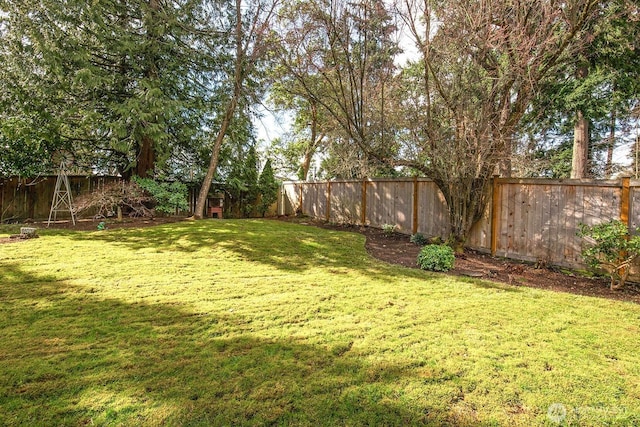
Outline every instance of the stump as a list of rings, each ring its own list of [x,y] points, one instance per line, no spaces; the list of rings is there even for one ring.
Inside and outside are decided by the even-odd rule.
[[[33,227],[21,227],[20,230],[20,234],[25,236],[28,238],[38,237],[37,236],[37,228]]]
[[[11,239],[25,239],[36,238],[40,237],[37,234],[37,229],[33,227],[21,227],[20,230],[20,234],[10,236]]]

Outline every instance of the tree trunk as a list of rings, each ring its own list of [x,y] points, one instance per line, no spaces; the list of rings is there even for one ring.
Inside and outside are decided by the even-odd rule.
[[[136,154],[136,165],[134,169],[134,174],[142,178],[146,178],[153,175],[155,167],[155,142],[151,136],[144,134],[141,139],[138,145],[138,151]],[[157,21],[157,13],[160,7],[157,0],[149,0],[149,7],[150,13],[146,18],[144,23],[146,27],[148,41],[152,46],[161,43],[156,27],[159,23]],[[151,80],[157,80],[158,76],[158,65],[159,59],[152,48],[146,61],[148,61],[145,72],[145,77]],[[148,125],[143,120],[142,125],[143,129]]]
[[[220,150],[228,128],[234,115],[237,104],[237,100],[235,96],[233,97],[228,106],[220,128],[216,137],[209,165],[197,199],[193,217],[195,219],[200,219],[204,218],[204,211],[208,195],[218,164]]]
[[[450,235],[447,242],[452,246],[457,253],[462,253],[473,226],[482,218],[488,203],[488,195],[490,191],[490,174],[486,174],[486,178],[483,176],[472,179],[471,182],[446,183],[436,179],[434,180],[443,194],[448,206],[448,211],[450,222]],[[494,167],[490,167],[492,172]]]
[[[586,178],[587,176],[588,153],[589,139],[588,121],[584,116],[582,111],[578,111],[574,131],[574,139],[572,159],[571,178],[576,179]]]
[[[312,157],[312,152],[311,147],[307,147],[304,154],[303,160],[301,166],[301,172],[300,177],[302,181],[307,181]]]
[[[236,0],[236,17],[237,21],[235,30],[236,52],[233,87],[234,87],[233,93],[225,112],[222,123],[215,140],[214,146],[209,165],[198,196],[196,203],[193,219],[200,219],[204,218],[204,209],[206,204],[207,198],[218,163],[220,150],[230,124],[235,114],[241,93],[241,89],[244,76],[243,72],[245,53],[242,43],[243,30],[242,21],[241,0]]]
[[[609,137],[607,143],[607,155],[605,169],[605,178],[611,178],[613,171],[613,153],[615,146],[615,132],[616,114],[615,109],[612,109],[611,114],[610,128]]]
[[[303,159],[301,166],[301,171],[300,178],[303,182],[307,180],[313,155],[314,155],[320,141],[324,136],[322,133],[319,137],[317,128],[318,122],[317,106],[315,102],[311,100],[311,120],[310,127],[311,132],[309,144],[306,146]]]
[[[146,135],[142,137],[141,145],[138,150],[137,159],[135,170],[135,175],[144,178],[152,176],[155,166],[155,159],[154,144],[152,138]]]
[[[499,175],[504,178],[510,178],[512,171],[512,158],[511,154],[512,148],[512,143],[511,138],[506,138],[504,144],[504,152],[503,157],[499,163]]]
[[[587,173],[589,149],[589,128],[588,121],[584,116],[584,112],[579,109],[576,116],[576,121],[574,127],[574,139],[572,157],[571,179],[581,179],[587,177]],[[577,79],[584,79],[588,76],[589,70],[588,65],[581,65],[577,71]]]

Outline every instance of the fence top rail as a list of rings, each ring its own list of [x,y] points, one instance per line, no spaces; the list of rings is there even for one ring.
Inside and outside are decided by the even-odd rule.
[[[283,185],[312,185],[323,184],[332,183],[330,184],[339,183],[351,183],[374,182],[388,182],[392,183],[399,182],[412,182],[416,181],[421,182],[433,182],[433,180],[429,178],[421,177],[414,178],[412,177],[403,177],[401,178],[376,178],[354,179],[338,179],[334,180],[312,181],[295,181],[291,180],[282,182]]]
[[[622,179],[599,180],[597,179],[560,179],[538,178],[502,178],[498,177],[496,182],[499,184],[539,185],[553,185],[576,186],[607,187],[622,187]],[[346,183],[379,182],[383,183],[410,182],[433,182],[431,178],[419,177],[415,178],[411,177],[404,177],[400,178],[375,178],[353,179],[345,179],[314,181],[283,181],[283,185],[325,185],[329,183]],[[640,187],[640,180],[634,179],[630,180],[630,187]]]
[[[574,186],[603,187],[622,187],[622,179],[603,180],[587,179],[559,179],[537,178],[497,178],[497,184],[540,185],[551,185]],[[640,185],[640,181],[636,181],[638,185]]]

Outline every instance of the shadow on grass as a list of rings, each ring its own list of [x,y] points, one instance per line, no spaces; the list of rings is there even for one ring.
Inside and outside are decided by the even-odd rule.
[[[471,278],[467,277],[460,277],[456,278],[461,282],[467,283],[479,288],[492,290],[501,291],[512,293],[523,293],[523,288],[508,284],[499,282],[494,282],[482,279]]]
[[[115,245],[123,245],[134,251],[152,249],[159,252],[172,252],[193,253],[205,250],[211,251],[213,257],[217,248],[233,254],[240,260],[265,264],[284,271],[299,272],[315,267],[326,267],[352,269],[370,276],[382,277],[395,267],[373,260],[364,249],[364,237],[359,234],[340,231],[333,231],[270,220],[202,220],[184,222],[145,228],[111,230],[87,233],[65,232],[64,235],[75,240],[96,240]],[[429,274],[413,269],[405,273],[412,277],[431,278]]]
[[[234,332],[246,319],[233,315],[215,316],[208,313],[194,313],[181,305],[146,304],[102,298],[94,291],[51,278],[29,275],[15,265],[3,263],[0,272],[0,303],[3,344],[0,350],[0,402],[0,425],[114,424],[225,425],[428,425],[459,424],[460,418],[451,419],[446,406],[417,408],[398,397],[398,380],[415,373],[411,367],[367,363],[351,354],[349,342],[327,346],[308,345],[291,339],[270,339]]]

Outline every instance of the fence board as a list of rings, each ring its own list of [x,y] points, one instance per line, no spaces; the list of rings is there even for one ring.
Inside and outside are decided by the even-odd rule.
[[[446,238],[450,228],[446,204],[444,197],[433,181],[421,180],[417,181],[418,189],[418,198],[419,202],[418,211],[418,232],[428,237],[437,237]]]
[[[362,198],[362,188],[360,182],[352,182],[345,181],[341,182],[333,182],[331,188],[331,204],[330,221],[339,223],[354,224],[360,223]]]

